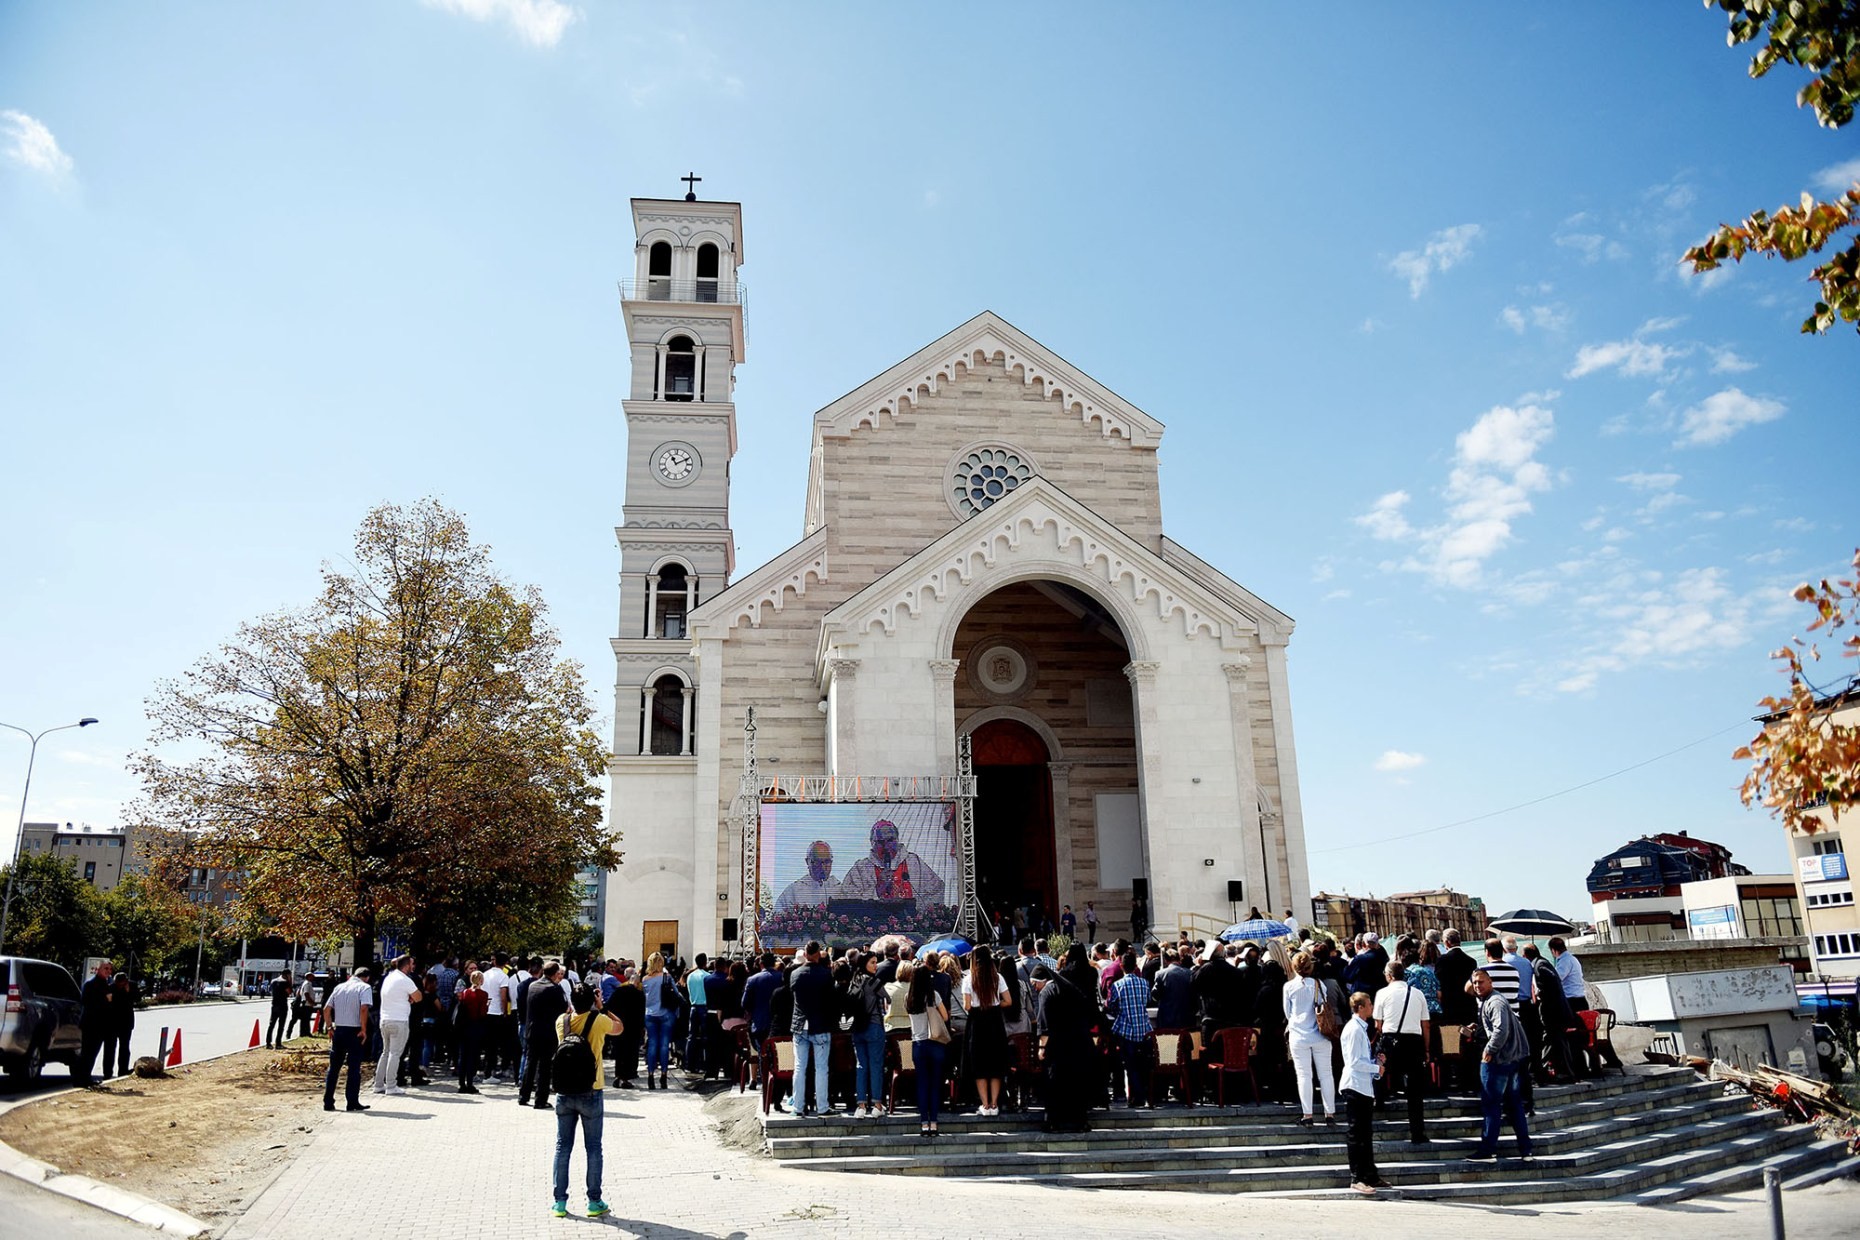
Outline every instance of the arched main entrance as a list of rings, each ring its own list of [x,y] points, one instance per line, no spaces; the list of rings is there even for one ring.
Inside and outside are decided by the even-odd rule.
[[[1050,914],[1058,908],[1052,794],[1047,745],[1033,729],[1015,719],[995,719],[979,725],[971,734],[972,756],[978,783],[975,816],[976,877],[980,904],[989,914],[1030,907]]]

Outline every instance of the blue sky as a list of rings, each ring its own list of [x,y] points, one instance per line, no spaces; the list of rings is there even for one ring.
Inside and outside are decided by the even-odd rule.
[[[1326,5],[1323,26],[1262,6],[654,6],[523,0],[390,0],[340,15],[312,6],[10,4],[0,11],[0,408],[8,485],[0,489],[0,720],[38,728],[93,713],[104,723],[42,746],[30,817],[112,824],[133,789],[122,760],[145,740],[144,698],[252,617],[306,601],[370,505],[435,495],[466,513],[507,577],[539,586],[607,714],[626,358],[615,280],[632,272],[629,196],[673,196],[693,168],[705,195],[742,201],[750,303],[733,499],[739,567],[755,566],[798,537],[812,411],[984,308],[998,312],[1167,424],[1160,462],[1170,534],[1297,619],[1291,681],[1314,884],[1362,893],[1451,883],[1496,903],[1580,910],[1588,862],[1635,834],[1681,828],[1723,842],[1759,871],[1785,864],[1780,831],[1737,803],[1734,748],[1758,697],[1780,685],[1764,656],[1801,625],[1787,589],[1843,567],[1855,548],[1857,340],[1796,333],[1813,299],[1801,268],[1758,262],[1704,280],[1681,274],[1677,255],[1716,223],[1860,173],[1860,131],[1823,131],[1795,107],[1789,73],[1752,83],[1718,16],[1694,4],[1457,10],[1448,26],[1384,5]],[[17,815],[26,744],[0,732],[0,822]],[[1679,749],[1620,777],[1452,831],[1432,829],[1566,789]]]

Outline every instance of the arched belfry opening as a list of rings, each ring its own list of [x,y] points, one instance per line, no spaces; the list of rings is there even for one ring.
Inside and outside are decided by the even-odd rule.
[[[1116,618],[1100,600],[1072,585],[1046,579],[1007,584],[977,600],[958,624],[951,655],[959,664],[952,687],[957,734],[969,734],[978,785],[974,810],[977,893],[987,914],[1020,912],[1034,923],[1057,922],[1065,904],[1080,915],[1089,899],[1111,933],[1128,921],[1132,880],[1144,876],[1137,808],[1139,768],[1132,690],[1124,669],[1132,661],[1127,640]]]

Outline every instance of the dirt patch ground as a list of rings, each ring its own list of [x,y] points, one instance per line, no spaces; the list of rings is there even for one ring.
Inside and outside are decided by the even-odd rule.
[[[257,1049],[177,1070],[166,1079],[116,1078],[95,1091],[73,1091],[21,1106],[0,1117],[0,1141],[61,1169],[134,1191],[216,1225],[240,1215],[281,1166],[303,1148],[327,1117],[321,1109],[321,1074],[286,1071],[291,1052]],[[318,1052],[306,1060],[320,1070],[327,1056]]]
[[[704,1114],[718,1126],[718,1135],[724,1147],[762,1154],[766,1149],[763,1130],[759,1115],[759,1096],[752,1093],[738,1094],[731,1090],[709,1097],[703,1106]]]

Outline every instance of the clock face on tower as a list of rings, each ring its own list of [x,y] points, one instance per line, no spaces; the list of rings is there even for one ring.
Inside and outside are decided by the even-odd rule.
[[[701,461],[696,449],[686,443],[666,443],[655,449],[653,456],[653,467],[660,480],[668,485],[681,486],[693,480],[699,472]]]

